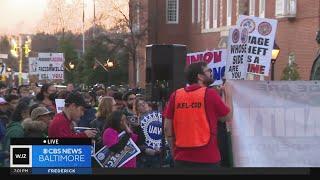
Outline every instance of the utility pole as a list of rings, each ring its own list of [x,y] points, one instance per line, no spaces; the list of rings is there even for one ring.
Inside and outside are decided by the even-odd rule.
[[[85,53],[85,1],[83,0],[83,17],[82,21],[83,25],[82,30],[83,31],[82,34],[83,37],[82,38],[83,41],[82,42],[83,56]]]
[[[96,6],[96,3],[95,5],[96,1],[94,0],[93,1],[93,5],[94,5],[93,9],[94,13],[93,11],[94,15],[93,24],[93,39],[95,39],[95,35],[96,23],[96,8],[95,10]]]
[[[22,48],[22,38],[20,34],[19,37],[19,43],[18,41],[19,45],[19,49],[18,47],[19,51],[19,76],[18,74],[19,80],[19,86],[22,85],[22,66],[23,62],[21,61],[23,61]]]

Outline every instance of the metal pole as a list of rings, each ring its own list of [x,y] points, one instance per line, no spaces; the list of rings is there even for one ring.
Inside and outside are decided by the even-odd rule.
[[[85,14],[84,14],[85,12],[84,5],[85,7],[84,0],[83,1],[83,23],[82,32],[83,30],[82,34],[83,36],[82,41],[83,39],[82,43],[83,55],[85,52],[85,35],[84,28],[85,30],[84,26],[85,28],[84,22],[85,18]]]
[[[274,81],[274,64],[275,64],[272,60],[272,65],[271,69],[272,67],[271,72],[271,80]]]
[[[19,38],[19,86],[23,85],[22,84],[22,60],[23,62],[22,57],[23,59],[22,54],[22,39],[20,35]]]
[[[93,0],[94,5],[93,9],[94,7],[93,12],[94,10],[93,14],[94,12],[94,19],[93,22],[94,20],[93,29],[93,38],[95,38],[95,34],[96,22],[96,2],[97,1]]]

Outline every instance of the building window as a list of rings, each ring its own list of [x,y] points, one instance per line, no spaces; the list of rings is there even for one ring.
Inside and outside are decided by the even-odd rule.
[[[197,22],[200,23],[201,19],[201,0],[197,0],[198,2],[198,15]]]
[[[213,0],[212,4],[213,14],[213,28],[217,28],[218,24],[218,9],[219,11],[218,6],[218,0]]]
[[[241,15],[249,15],[249,0],[238,0],[238,14]]]
[[[227,0],[227,26],[231,26],[232,18],[232,0]]]
[[[135,3],[134,17],[135,16],[133,21],[133,25],[132,30],[134,32],[139,32],[140,30],[140,5],[138,1],[136,5]]]
[[[257,0],[250,0],[249,11],[249,15],[251,16],[255,16],[255,1]]]
[[[192,23],[196,22],[195,21],[195,0],[192,0]]]
[[[179,22],[179,0],[166,0],[167,19],[167,23],[170,24],[178,24]]]
[[[203,28],[207,29],[210,29],[210,0],[205,0],[205,27]]]
[[[264,18],[265,18],[265,0],[260,0],[259,3],[259,17]]]
[[[276,0],[276,6],[275,15],[277,18],[286,17],[296,17],[297,11],[297,1],[295,0]]]

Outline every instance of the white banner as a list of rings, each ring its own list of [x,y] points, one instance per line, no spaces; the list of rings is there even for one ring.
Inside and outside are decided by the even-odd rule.
[[[247,52],[248,30],[245,28],[231,28],[229,32],[228,49],[228,57],[226,69],[226,79],[239,80],[243,80],[247,79],[247,69],[248,65],[247,58]]]
[[[320,81],[280,81],[276,82],[254,81],[227,81],[227,88],[232,95],[233,109],[232,134],[232,144],[234,163],[235,167],[320,167],[320,123],[319,119],[320,115]]]
[[[223,78],[225,74],[226,63],[227,59],[227,49],[223,49],[219,50],[215,50],[202,52],[199,52],[187,54],[186,64],[188,65],[192,63],[196,63],[202,61],[206,62],[207,63],[209,68],[210,68],[215,79],[215,82],[211,85],[222,85],[223,83]]]
[[[36,65],[36,68],[39,75],[39,80],[63,80],[64,78],[64,58],[63,53],[39,53],[38,56],[38,61]]]
[[[64,107],[65,107],[65,99],[55,99],[55,101],[57,113],[61,113],[62,112]]]
[[[38,73],[37,66],[38,58],[36,57],[30,57],[28,58],[29,64],[29,74],[32,75],[37,75]]]
[[[248,56],[247,61],[248,59],[248,73],[260,75],[269,76],[270,67],[275,37],[277,26],[277,20],[271,19],[259,18],[257,17],[240,15],[237,23],[237,27],[243,27],[248,29],[249,33],[248,45],[247,50]]]

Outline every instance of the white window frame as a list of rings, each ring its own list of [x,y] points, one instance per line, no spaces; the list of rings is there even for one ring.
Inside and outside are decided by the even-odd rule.
[[[137,6],[134,8],[136,8],[135,11],[135,18],[133,24],[133,29],[132,27],[133,32],[139,32],[140,30],[140,4],[141,3],[137,2]]]
[[[212,0],[205,0],[205,9],[204,7],[205,11],[205,16],[204,21],[205,21],[204,25],[204,29],[210,29],[210,1]]]
[[[231,26],[232,22],[232,0],[227,0],[227,26]]]
[[[285,13],[285,4],[286,4],[285,0],[276,0],[275,5],[275,15],[276,17],[283,16]]]
[[[266,1],[264,0],[259,0],[259,17],[264,18],[265,18],[266,6]]]
[[[212,0],[212,5],[213,13],[212,11],[213,15],[213,28],[217,28],[218,26],[218,9],[219,11],[218,4],[218,0]]]
[[[179,22],[179,0],[166,0],[166,20],[167,24],[178,24]],[[174,21],[169,21],[168,5],[169,1],[176,1],[177,6],[176,9],[176,20]]]
[[[192,0],[192,25],[195,21],[195,0]]]
[[[249,16],[255,16],[255,1],[257,0],[250,0],[249,5]]]
[[[198,15],[197,22],[200,23],[201,21],[201,0],[197,0],[198,2]]]

